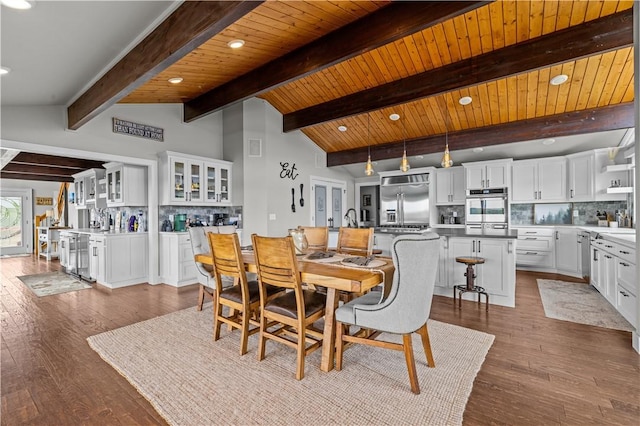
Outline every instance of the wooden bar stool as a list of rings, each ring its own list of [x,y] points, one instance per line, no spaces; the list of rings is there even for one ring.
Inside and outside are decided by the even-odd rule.
[[[466,278],[466,285],[455,285],[453,290],[454,304],[455,306],[456,295],[456,291],[458,291],[458,299],[459,306],[461,309],[462,294],[466,292],[473,292],[478,293],[478,306],[481,302],[481,294],[484,294],[486,298],[486,309],[488,312],[489,302],[489,296],[483,287],[475,285],[475,279],[476,277],[474,269],[474,265],[485,263],[485,259],[480,257],[456,257],[456,262],[466,264],[467,266],[467,270],[465,274]]]

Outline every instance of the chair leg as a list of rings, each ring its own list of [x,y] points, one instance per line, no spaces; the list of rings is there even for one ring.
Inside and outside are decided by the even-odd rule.
[[[305,360],[305,349],[306,345],[305,334],[305,330],[304,325],[299,325],[298,328],[297,356],[297,361],[296,380],[302,380],[304,376]]]
[[[335,369],[340,372],[342,368],[344,345],[343,339],[344,329],[347,327],[340,322],[336,322],[336,338]]]
[[[411,333],[407,334],[403,334],[403,346],[405,358],[408,370],[411,389],[414,394],[420,394],[420,391],[418,382],[412,345]]]
[[[246,306],[244,311],[242,314],[242,329],[241,336],[240,355],[243,355],[247,353],[247,349],[249,330],[249,321],[251,313],[250,307]]]
[[[205,292],[204,287],[202,284],[200,284],[199,289],[199,294],[198,298],[197,311],[202,311],[204,300],[204,296]]]
[[[213,297],[213,340],[216,341],[219,339],[221,323],[218,318],[221,313],[222,307],[218,301],[217,293],[215,293]]]
[[[421,337],[426,357],[427,361],[429,367],[434,368],[435,364],[429,338],[427,324],[425,323],[418,331]]]
[[[264,314],[262,316],[261,314],[260,325],[259,337],[258,350],[258,360],[261,361],[264,359],[265,355],[266,338],[264,337],[264,333],[266,329],[266,325],[267,321]]]

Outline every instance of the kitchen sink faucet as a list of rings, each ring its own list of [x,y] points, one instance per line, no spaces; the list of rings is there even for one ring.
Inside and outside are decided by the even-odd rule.
[[[344,217],[348,222],[348,227],[352,227],[356,228],[358,227],[357,222],[357,213],[354,208],[349,208],[346,213]],[[352,218],[350,214],[352,211],[353,213],[354,218]]]

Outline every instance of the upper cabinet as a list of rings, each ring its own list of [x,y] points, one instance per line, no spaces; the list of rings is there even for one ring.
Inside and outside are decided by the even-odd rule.
[[[465,189],[465,171],[463,167],[453,167],[451,168],[447,168],[437,169],[436,174],[436,205],[464,205],[466,196]]]
[[[232,163],[226,161],[204,158],[166,151],[160,154],[160,204],[165,205],[231,205],[231,179]]]
[[[106,203],[107,207],[137,206],[145,206],[148,204],[147,191],[147,168],[142,166],[137,166],[114,162],[104,164],[106,171]]]
[[[74,188],[75,192],[76,208],[80,209],[93,208],[102,208],[106,207],[105,199],[103,195],[104,191],[104,186],[105,170],[103,169],[93,168],[73,175],[74,179]]]
[[[510,186],[510,176],[512,160],[507,158],[506,160],[498,160],[470,163],[463,163],[466,177],[466,189],[477,189],[502,188]]]
[[[511,201],[515,203],[525,203],[547,201],[562,201],[566,200],[566,161],[565,157],[554,157],[543,159],[515,161],[512,164],[513,169],[512,178]]]
[[[604,148],[566,156],[568,164],[568,189],[567,200],[575,202],[625,200],[627,193],[614,191],[618,188],[631,186],[629,173],[625,171],[608,171],[613,163],[609,155],[614,148]]]

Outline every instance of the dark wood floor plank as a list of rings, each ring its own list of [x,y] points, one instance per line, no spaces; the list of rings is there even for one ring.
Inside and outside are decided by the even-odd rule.
[[[16,276],[59,270],[58,262],[44,262],[34,257],[0,259],[0,276],[2,280],[1,324],[2,425],[39,424],[155,425],[165,423],[146,400],[123,378],[90,349],[86,341],[89,336],[196,305],[197,291],[195,286],[178,290],[171,286],[142,284],[115,290],[97,288],[38,298]],[[537,278],[579,281],[554,274],[519,272],[517,276],[516,309],[491,305],[489,313],[472,302],[464,302],[460,310],[446,297],[434,296],[431,318],[496,335],[495,340],[477,377],[464,414],[464,425],[534,425],[637,424],[640,395],[640,357],[631,347],[631,333],[560,321],[545,317],[536,282]]]

